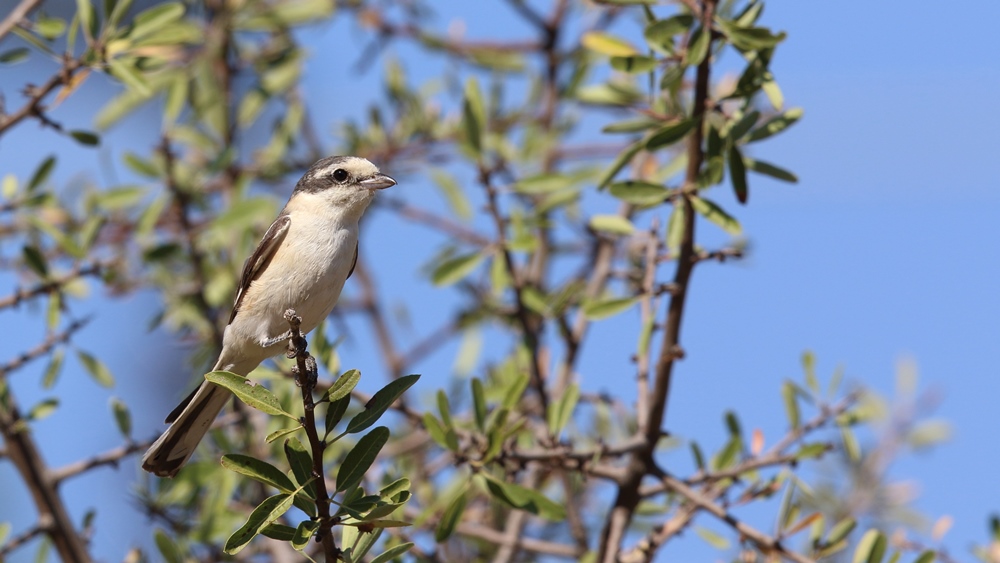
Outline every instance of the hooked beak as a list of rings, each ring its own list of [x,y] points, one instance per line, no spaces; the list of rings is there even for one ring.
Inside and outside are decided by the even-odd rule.
[[[393,178],[381,173],[377,173],[371,177],[361,181],[360,185],[365,188],[372,190],[389,188],[397,183]]]

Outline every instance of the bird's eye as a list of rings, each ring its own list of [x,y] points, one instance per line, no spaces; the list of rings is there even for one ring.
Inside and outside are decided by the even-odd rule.
[[[342,183],[346,181],[349,176],[348,172],[343,169],[338,169],[333,172],[333,177],[338,183]]]

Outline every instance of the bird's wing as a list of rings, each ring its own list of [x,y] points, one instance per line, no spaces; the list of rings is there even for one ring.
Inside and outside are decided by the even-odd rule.
[[[257,278],[266,266],[287,234],[291,220],[288,215],[282,214],[273,222],[252,254],[245,262],[231,315],[228,324],[232,323],[238,313],[241,302],[252,281]]]
[[[358,253],[359,247],[357,241],[356,243],[353,260],[351,267],[346,279],[349,279],[353,273],[357,264],[358,258]]]

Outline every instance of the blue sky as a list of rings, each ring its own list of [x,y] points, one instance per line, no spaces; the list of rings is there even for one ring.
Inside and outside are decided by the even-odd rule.
[[[891,396],[898,362],[912,359],[918,367],[922,389],[935,389],[944,399],[936,414],[953,423],[953,440],[929,453],[908,457],[892,468],[892,477],[921,483],[915,505],[929,517],[950,514],[956,521],[943,542],[956,557],[969,560],[968,545],[985,541],[987,515],[1000,509],[1000,493],[994,485],[997,465],[995,405],[1000,389],[995,353],[1000,332],[1000,258],[994,225],[1000,208],[1000,161],[995,154],[998,119],[992,98],[1000,88],[1000,69],[993,40],[1000,4],[976,0],[955,8],[942,4],[849,2],[828,3],[770,0],[762,23],[790,33],[772,65],[788,105],[806,108],[805,118],[786,134],[758,146],[753,154],[796,171],[801,183],[791,186],[752,177],[750,205],[738,209],[728,196],[717,200],[738,215],[751,244],[750,257],[739,263],[703,266],[696,272],[683,339],[688,355],[677,371],[667,424],[673,433],[717,444],[723,439],[722,411],[736,409],[747,427],[761,427],[769,439],[776,439],[785,421],[777,388],[784,378],[800,378],[799,356],[804,349],[815,350],[822,379],[842,365],[848,378]],[[152,435],[173,399],[182,395],[180,387],[150,373],[148,352],[156,357],[157,371],[185,373],[181,346],[162,333],[141,334],[131,329],[127,352],[106,357],[119,382],[112,392],[130,403],[138,436]],[[63,398],[62,409],[36,427],[49,463],[58,465],[119,443],[110,414],[100,416],[109,395],[71,368],[55,391]],[[441,241],[382,211],[365,225],[365,244],[372,250],[427,244],[427,251],[397,252],[394,260],[373,264],[390,304],[404,303],[418,320],[448,313],[418,268]],[[95,548],[98,556],[116,561],[128,546],[149,541],[145,522],[128,509],[134,464],[127,462],[118,470],[102,469],[63,488],[68,501],[81,515],[85,506],[100,505]],[[57,183],[85,177],[104,182],[114,155],[138,138],[117,130],[99,151],[80,149],[28,123],[0,141],[0,173],[27,177],[45,149],[61,154]],[[356,93],[379,85],[378,71],[343,84],[351,62],[320,56],[309,61],[307,84],[321,124],[362,114],[371,96]],[[121,299],[84,301],[81,310],[96,313],[92,327],[77,340],[81,347],[108,354],[117,330],[147,324],[157,304],[153,295],[140,294]],[[33,310],[15,316],[5,312],[1,317],[0,362],[36,341],[42,330]],[[465,19],[471,33],[504,32],[512,17],[504,7],[470,15],[467,3],[450,3],[439,11],[442,30],[450,19]],[[616,390],[616,373],[632,374],[627,362],[592,352],[580,363],[584,389]],[[89,117],[114,89],[95,82],[55,113],[73,127],[89,128]],[[367,373],[382,373],[363,328],[344,350],[345,362]],[[0,482],[8,501],[0,509],[0,521],[30,505],[27,496],[12,489],[16,480],[7,464],[0,464]],[[347,27],[339,23],[306,33],[315,54],[333,52]],[[37,390],[37,376],[29,369],[16,375],[15,386],[24,405],[48,395]],[[636,320],[629,316],[595,327],[589,338],[611,342]],[[419,366],[424,374],[448,373],[456,346],[450,346]],[[440,204],[432,185],[413,177],[403,197]],[[664,553],[690,560],[712,554],[689,538]],[[48,66],[1,69],[2,83],[19,84],[24,72],[48,73]],[[410,72],[415,81],[436,72],[437,66],[418,63]],[[3,85],[9,105],[20,97]],[[0,277],[0,287],[13,287],[14,280]],[[3,246],[0,255],[9,256],[19,249]],[[416,392],[430,397],[430,384]]]

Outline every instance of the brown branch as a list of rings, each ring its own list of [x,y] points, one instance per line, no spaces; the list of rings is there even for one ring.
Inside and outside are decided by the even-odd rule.
[[[0,549],[0,561],[4,560],[8,555],[37,536],[46,532],[45,528],[37,524],[15,536],[8,539]]]
[[[521,537],[515,537],[512,547],[541,554],[580,559],[584,554],[579,548],[569,545],[540,539]],[[503,532],[478,524],[467,522],[460,522],[456,528],[456,532],[462,535],[486,541],[501,546],[510,539]]]
[[[90,321],[89,317],[71,323],[61,332],[49,335],[42,343],[28,351],[23,352],[16,357],[5,364],[0,366],[0,380],[4,379],[7,375],[20,368],[29,362],[45,355],[52,351],[57,345],[67,342],[73,334],[84,327]]]
[[[136,452],[144,451],[152,444],[152,440],[141,442],[132,442],[89,458],[71,463],[62,467],[50,471],[49,477],[57,486],[63,481],[86,472],[94,468],[106,465],[117,466],[122,459]]]
[[[328,562],[338,561],[341,551],[336,545],[332,530],[334,523],[330,513],[330,504],[331,500],[326,487],[323,459],[326,443],[319,438],[315,420],[313,391],[316,385],[316,364],[307,351],[307,342],[300,332],[301,319],[292,308],[283,314],[290,326],[291,332],[289,357],[295,357],[297,364],[293,371],[296,383],[300,386],[304,411],[303,426],[310,444],[313,464],[312,472],[313,482],[316,486],[316,504],[319,521],[319,527],[316,533],[317,541],[322,543],[324,553]]]
[[[86,265],[78,265],[64,275],[37,285],[29,289],[18,288],[10,295],[0,299],[0,309],[17,306],[23,302],[39,296],[59,291],[66,284],[78,278],[101,275],[106,264],[96,261]]]
[[[813,560],[796,552],[787,550],[779,540],[759,531],[738,519],[722,507],[693,489],[680,480],[657,468],[653,471],[660,478],[666,489],[676,493],[698,508],[711,514],[731,527],[743,537],[751,541],[765,554],[777,554],[786,559],[798,563],[811,563]],[[654,533],[650,537],[650,545],[637,547],[644,553],[646,561],[651,561],[656,549],[663,543],[659,541],[659,535]]]
[[[21,415],[12,393],[9,391],[0,398],[0,431],[7,449],[7,454],[31,495],[38,514],[38,528],[46,534],[52,542],[62,561],[73,563],[85,563],[91,560],[82,537],[75,528],[71,517],[57,490],[57,484],[52,478],[32,437],[29,424]]]
[[[24,19],[41,4],[42,0],[22,0],[0,23],[0,41],[5,36]]]
[[[26,88],[25,92],[29,99],[21,108],[14,112],[0,116],[0,135],[24,119],[32,116],[42,118],[44,123],[51,123],[44,115],[45,109],[42,104],[43,99],[58,86],[70,84],[73,74],[83,66],[80,61],[67,57],[63,61],[63,67],[40,87],[30,86]]]
[[[661,436],[671,386],[672,372],[676,360],[684,356],[680,344],[680,333],[690,278],[696,264],[694,243],[695,215],[690,199],[686,195],[673,204],[682,206],[681,211],[685,223],[673,282],[676,289],[669,300],[663,338],[654,371],[653,389],[648,399],[648,421],[640,430],[646,437],[645,447],[633,454],[628,466],[626,479],[619,488],[615,501],[602,530],[597,560],[602,563],[614,563],[635,510],[641,499],[639,491],[643,477],[654,469],[653,452]],[[692,116],[697,122],[688,138],[688,161],[685,176],[685,187],[696,185],[704,157],[703,148],[703,124],[710,83],[711,57],[707,56],[697,67],[695,83]],[[716,0],[704,0],[700,23],[706,30],[711,28]]]

